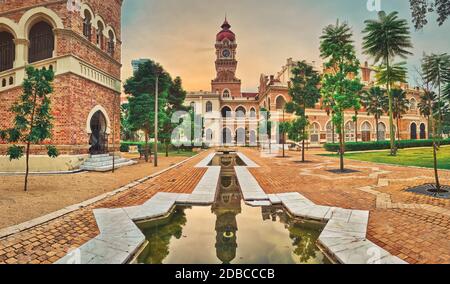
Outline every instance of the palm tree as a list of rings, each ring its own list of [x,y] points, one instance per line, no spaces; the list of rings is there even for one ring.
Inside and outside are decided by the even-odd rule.
[[[445,54],[437,54],[425,55],[422,62],[422,68],[423,76],[427,83],[431,84],[437,91],[437,97],[434,101],[434,108],[430,107],[431,116],[430,116],[433,121],[433,149],[434,167],[436,186],[437,191],[441,191],[441,188],[438,171],[438,163],[437,152],[440,146],[438,141],[441,137],[442,139],[443,127],[442,123],[444,119],[443,107],[448,104],[442,101],[442,89],[443,85],[450,81],[450,55],[443,53]],[[444,91],[444,95],[449,90],[445,86]],[[435,117],[435,108],[437,108],[437,116]]]
[[[367,115],[373,115],[375,119],[376,125],[376,129],[377,141],[379,141],[379,121],[382,115],[388,112],[388,97],[386,96],[386,92],[379,87],[372,87],[367,91],[363,92],[361,98],[363,105],[367,111]]]
[[[436,96],[434,92],[427,90],[421,95],[420,103],[419,101],[418,106],[421,115],[427,118],[428,124],[428,137],[431,137],[432,122],[431,122],[433,111],[433,106],[436,99]]]
[[[378,15],[378,19],[365,21],[366,26],[363,32],[365,35],[363,41],[363,49],[364,53],[373,57],[376,64],[380,62],[385,66],[387,71],[391,70],[391,66],[396,56],[406,59],[408,55],[413,54],[407,50],[413,47],[412,45],[409,26],[407,20],[398,18],[398,12],[393,12],[388,15],[382,10]],[[391,155],[396,155],[394,128],[393,113],[393,100],[391,92],[392,85],[395,81],[390,76],[391,72],[386,72],[386,84],[389,101],[390,141],[391,139]]]
[[[396,119],[397,129],[397,139],[401,141],[400,132],[400,121],[403,116],[403,115],[407,113],[409,109],[410,103],[406,96],[407,93],[404,90],[400,89],[392,89],[391,92],[392,92],[393,106],[393,118]]]

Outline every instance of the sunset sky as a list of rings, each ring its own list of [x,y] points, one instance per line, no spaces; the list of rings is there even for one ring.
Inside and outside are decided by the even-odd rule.
[[[123,28],[122,32],[123,50],[123,80],[131,76],[131,60],[138,58],[149,58],[158,62],[173,76],[179,76],[183,79],[184,87],[189,91],[210,90],[210,83],[215,74],[214,64],[215,56],[214,47],[215,39],[226,14],[233,30],[237,35],[238,51],[237,57],[239,61],[237,75],[243,81],[243,91],[257,91],[260,73],[273,74],[280,70],[288,57],[321,63],[319,56],[319,37],[324,26],[333,23],[338,19],[346,21],[353,27],[355,43],[362,62],[367,59],[361,53],[362,30],[364,26],[364,20],[377,17],[376,12],[367,11],[365,0],[220,0],[125,0],[123,10]],[[415,31],[411,25],[414,46],[413,55],[408,61],[410,71],[409,80],[411,84],[415,84],[414,67],[419,66],[419,60],[423,52],[450,53],[450,22],[439,28],[432,17],[428,26],[422,31]],[[400,17],[411,20],[408,0],[382,0],[382,10],[389,12],[396,10],[400,12]]]

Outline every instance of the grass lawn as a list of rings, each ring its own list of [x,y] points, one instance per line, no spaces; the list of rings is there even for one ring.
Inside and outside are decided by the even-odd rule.
[[[433,152],[431,148],[423,148],[419,149],[400,149],[397,156],[394,157],[389,155],[389,151],[368,152],[362,153],[346,153],[344,158],[355,160],[391,164],[396,165],[413,166],[431,168],[433,168]],[[450,169],[450,146],[443,146],[438,153],[438,167],[441,169]],[[334,154],[327,154],[323,156],[338,157],[338,155]]]

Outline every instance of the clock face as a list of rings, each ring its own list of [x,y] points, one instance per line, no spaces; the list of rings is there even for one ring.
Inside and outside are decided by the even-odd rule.
[[[224,58],[228,58],[231,57],[231,53],[230,50],[226,49],[222,51],[222,55]]]

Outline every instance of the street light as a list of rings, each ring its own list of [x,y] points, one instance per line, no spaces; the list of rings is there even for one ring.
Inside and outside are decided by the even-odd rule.
[[[155,94],[155,128],[154,151],[154,167],[158,167],[158,107],[159,109],[158,105],[159,81],[159,75],[157,70],[156,75]]]

